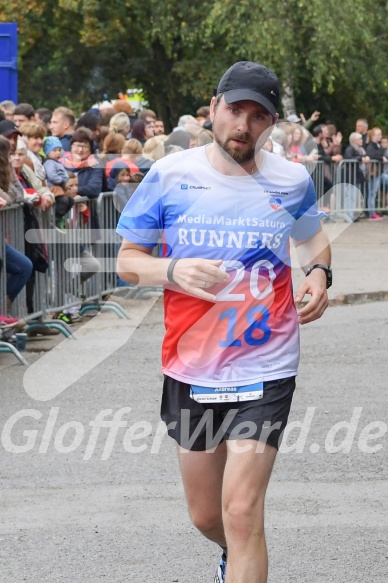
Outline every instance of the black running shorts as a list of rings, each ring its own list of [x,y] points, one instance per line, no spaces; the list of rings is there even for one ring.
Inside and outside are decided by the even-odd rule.
[[[263,396],[260,400],[243,401],[230,403],[199,403],[190,397],[190,386],[165,375],[161,408],[161,419],[166,423],[169,435],[183,448],[194,451],[203,451],[212,449],[224,440],[249,439],[264,442],[278,449],[281,442],[282,433],[287,423],[293,395],[295,388],[295,376],[275,381],[265,381]]]

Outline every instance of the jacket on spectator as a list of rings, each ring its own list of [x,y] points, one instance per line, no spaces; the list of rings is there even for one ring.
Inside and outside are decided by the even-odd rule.
[[[72,134],[65,134],[65,135],[59,138],[61,142],[63,150],[66,152],[68,152],[71,150],[71,146],[70,141],[72,137]]]
[[[350,160],[354,161],[354,164],[347,163],[343,164],[342,169],[341,180],[346,183],[356,185],[362,184],[365,180],[365,176],[363,171],[361,167],[362,157],[363,157],[351,144],[345,149],[344,156],[344,160]]]
[[[64,188],[69,178],[67,173],[63,165],[59,162],[51,159],[47,159],[44,163],[44,168],[46,172],[47,182],[48,186],[60,185]]]
[[[371,161],[376,160],[381,162],[383,161],[384,151],[382,147],[378,143],[371,141],[367,144],[366,149],[366,154],[370,157]]]
[[[86,159],[80,162],[74,160],[70,152],[65,152],[64,156],[61,160],[66,170],[73,172],[78,177],[78,194],[95,200],[104,189],[104,171],[101,167],[97,159],[93,154]],[[100,227],[98,215],[96,209],[92,207],[90,219],[90,226],[94,230],[93,241],[98,240]]]
[[[14,169],[11,164],[11,182],[9,187],[8,196],[6,200],[10,199],[10,204],[13,204],[17,202],[22,202],[24,198],[24,191],[22,186],[16,176]]]
[[[89,156],[87,159],[81,162],[74,161],[70,152],[65,152],[64,156],[61,160],[66,170],[73,172],[78,177],[78,194],[93,199],[98,197],[103,190],[104,182],[104,172],[97,159],[94,155]]]
[[[40,180],[45,181],[46,179],[46,173],[41,160],[40,156],[37,155],[27,148],[27,157],[32,161],[34,173]]]
[[[54,202],[55,200],[55,196],[47,187],[43,185],[41,180],[36,176],[29,166],[24,163],[22,169],[20,173],[21,175],[29,184],[31,188],[37,191],[40,196],[47,195],[51,197]]]
[[[366,154],[370,157],[371,161],[369,164],[369,177],[377,177],[382,173],[383,169],[383,163],[384,151],[382,147],[377,142],[369,141],[366,147]],[[380,162],[381,164],[376,163]]]

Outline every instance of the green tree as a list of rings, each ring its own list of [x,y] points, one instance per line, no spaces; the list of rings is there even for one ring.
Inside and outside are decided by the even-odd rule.
[[[222,72],[236,60],[259,60],[274,70],[280,77],[283,87],[283,95],[291,98],[285,103],[285,113],[295,109],[309,113],[315,109],[338,122],[345,131],[352,129],[354,118],[362,114],[372,122],[388,120],[386,59],[387,49],[387,2],[382,0],[324,0],[280,0],[270,3],[259,0],[241,0],[237,3],[230,0],[194,2],[186,0],[145,0],[139,3],[132,0],[27,0],[24,4],[13,0],[0,0],[0,20],[19,22],[20,56],[20,97],[36,106],[66,104],[80,112],[105,95],[112,98],[129,87],[142,87],[152,107],[170,128],[182,113],[195,113],[197,106],[208,102]]]
[[[216,0],[207,19],[207,37],[211,43],[217,37],[225,39],[225,52],[235,55],[235,60],[258,60],[270,67],[279,75],[282,83],[285,115],[295,110],[294,95],[297,103],[308,110],[319,109],[327,114],[332,113],[347,124],[350,115],[357,115],[356,110],[371,114],[371,109],[365,107],[365,101],[378,110],[386,100],[387,82],[386,68],[384,64],[387,47],[387,36],[385,32],[387,17],[387,3],[367,0],[344,0],[340,2],[333,0],[283,0],[271,3],[261,0],[241,0],[237,3],[226,0]],[[382,89],[380,96],[376,95],[376,86]],[[337,101],[340,96],[344,101],[344,107]],[[371,92],[371,77],[374,82],[374,92]]]

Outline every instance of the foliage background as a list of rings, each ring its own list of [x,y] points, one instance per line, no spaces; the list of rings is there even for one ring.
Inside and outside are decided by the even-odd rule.
[[[306,117],[316,109],[322,112],[322,121],[333,120],[346,135],[353,130],[356,117],[367,117],[371,126],[378,124],[388,134],[388,76],[386,62],[388,46],[388,2],[379,0],[275,0],[270,3],[259,0],[202,0],[144,0],[140,3],[133,0],[0,0],[0,21],[19,23],[19,101],[32,103],[36,107],[66,105],[72,107],[78,115],[105,95],[114,98],[129,87],[143,87],[150,104],[171,128],[182,113],[194,113],[197,107],[208,102],[220,76],[227,67],[237,60],[258,60],[273,69],[279,76],[285,89],[295,100],[297,113],[304,112]]]

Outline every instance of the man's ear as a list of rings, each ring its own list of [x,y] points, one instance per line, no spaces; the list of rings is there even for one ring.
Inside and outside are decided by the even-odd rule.
[[[215,111],[216,105],[216,98],[214,95],[211,99],[210,106],[210,114],[209,112],[210,121],[213,122],[214,118]]]

